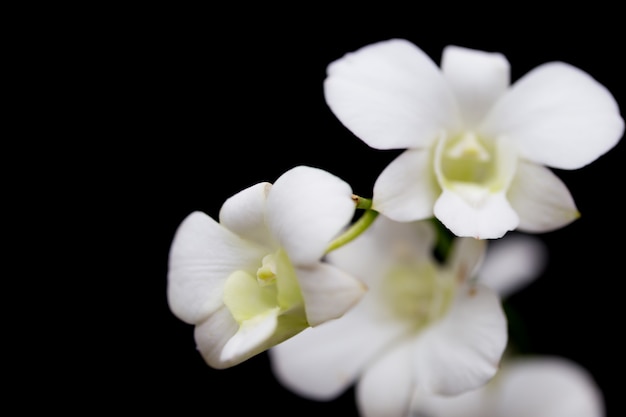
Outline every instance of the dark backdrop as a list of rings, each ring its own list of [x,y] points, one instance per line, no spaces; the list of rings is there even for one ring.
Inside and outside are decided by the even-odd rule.
[[[192,327],[176,319],[169,310],[165,298],[168,249],[177,226],[190,211],[201,210],[216,218],[223,200],[258,181],[273,181],[289,168],[302,164],[320,167],[347,180],[358,195],[369,196],[377,175],[398,152],[372,150],[346,130],[327,108],[321,91],[327,65],[344,54],[370,43],[394,37],[406,38],[421,47],[438,63],[443,47],[450,44],[504,53],[511,64],[513,81],[544,61],[563,60],[588,72],[612,92],[622,107],[626,106],[622,30],[616,23],[602,21],[590,31],[591,15],[568,20],[563,16],[543,21],[524,18],[513,25],[514,12],[449,21],[444,14],[420,13],[403,22],[374,14],[365,20],[352,16],[343,20],[309,17],[306,12],[260,10],[258,15],[245,9],[232,12],[160,9],[118,13],[103,25],[88,49],[94,76],[89,85],[107,101],[94,119],[107,176],[101,180],[108,194],[98,203],[119,219],[120,229],[101,228],[103,234],[114,233],[114,246],[109,246],[103,262],[114,269],[100,289],[109,289],[106,310],[107,326],[94,332],[95,341],[88,346],[106,347],[104,354],[91,354],[84,371],[104,382],[113,373],[98,403],[125,410],[177,410],[176,415],[244,415],[255,412],[275,416],[326,413],[356,416],[352,389],[330,404],[306,401],[283,389],[272,377],[265,353],[229,370],[212,370],[195,350]],[[509,300],[526,325],[530,350],[535,353],[562,355],[588,368],[604,392],[609,416],[617,417],[624,410],[620,378],[625,371],[620,347],[623,324],[623,263],[624,207],[622,201],[626,144],[622,143],[584,169],[559,173],[571,191],[583,217],[563,229],[540,235],[549,247],[549,265],[543,277]],[[415,12],[398,10],[399,18]]]

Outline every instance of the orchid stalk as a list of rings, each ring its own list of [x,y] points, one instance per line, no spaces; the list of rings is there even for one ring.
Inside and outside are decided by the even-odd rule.
[[[356,208],[365,210],[359,219],[355,222],[343,233],[332,241],[326,250],[326,254],[347,244],[357,237],[370,227],[377,217],[379,213],[377,211],[371,210],[372,200],[368,199],[356,195],[352,195],[356,205]]]

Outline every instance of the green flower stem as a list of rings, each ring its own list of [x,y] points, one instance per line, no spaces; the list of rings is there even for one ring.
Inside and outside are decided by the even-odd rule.
[[[361,217],[354,223],[342,234],[332,241],[327,248],[325,253],[328,253],[348,243],[353,240],[366,230],[372,224],[379,214],[378,212],[370,209],[372,204],[371,200],[354,195],[353,198],[358,209],[364,209],[365,211]]]
[[[357,209],[363,209],[368,210],[371,208],[372,204],[372,200],[370,199],[364,198],[357,195],[353,195],[352,198],[355,203]]]
[[[371,209],[372,203],[371,199],[364,198],[353,194],[352,198],[355,203],[356,208],[365,210],[362,216],[343,233],[330,243],[325,252],[326,254],[343,246],[352,241],[371,226],[379,214],[377,211]],[[445,261],[449,255],[454,237],[451,231],[446,228],[439,220],[434,217],[430,219],[435,226],[437,232],[436,247],[434,248],[435,256],[442,261]]]

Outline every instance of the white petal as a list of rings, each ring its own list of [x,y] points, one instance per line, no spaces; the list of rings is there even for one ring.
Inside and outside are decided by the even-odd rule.
[[[416,396],[413,408],[414,412],[433,417],[551,417],[604,417],[605,413],[603,395],[588,372],[572,361],[563,358],[547,356],[525,356],[503,361],[502,368],[495,377],[485,387],[456,396],[449,397],[430,395]]]
[[[237,332],[225,345],[220,356],[220,360],[227,363],[241,362],[241,361],[266,350],[267,344],[278,327],[278,318],[279,308],[266,311],[266,314],[256,316],[252,319],[244,321],[240,326]]]
[[[169,254],[167,296],[169,305],[173,313],[182,320],[192,325],[204,320],[222,305],[222,286],[230,274],[237,270],[256,271],[265,252],[262,248],[240,238],[202,212],[193,212],[182,221],[177,230],[172,243]]]
[[[429,150],[418,150],[414,149],[403,152],[384,169],[375,182],[373,190],[373,209],[396,221],[405,222],[430,218],[433,214],[433,206],[440,191],[431,168],[431,154]]]
[[[414,397],[412,403],[412,412],[411,416],[446,417],[510,417],[508,416],[496,416],[491,413],[492,405],[487,395],[489,391],[482,387],[481,388],[453,396],[444,396],[425,393],[420,391]]]
[[[485,120],[484,133],[492,137],[505,135],[517,144],[522,157],[539,164],[562,169],[577,169],[593,161],[616,145],[624,132],[624,122],[620,115],[618,105],[609,91],[585,72],[564,63],[555,62],[542,65],[529,72],[514,84],[510,90],[494,107]]]
[[[308,268],[296,268],[296,271],[304,299],[307,319],[311,326],[315,326],[332,319],[339,318],[357,303],[363,296],[367,289],[363,283],[341,270],[329,264],[320,263],[316,266]]]
[[[328,75],[324,83],[324,91],[327,104],[340,121],[358,137],[371,147],[379,149],[399,149],[425,146],[431,142],[443,127],[453,127],[458,123],[457,108],[450,90],[438,67],[423,51],[408,41],[400,39],[392,39],[366,46],[331,63],[327,70]]]
[[[220,358],[223,349],[226,344],[237,331],[239,327],[238,323],[234,320],[229,310],[224,306],[213,313],[209,318],[195,327],[194,331],[194,335],[197,347],[207,364],[216,369],[224,369],[234,365],[246,358],[240,358],[232,362],[224,361]]]
[[[273,248],[276,244],[269,233],[266,223],[265,217],[267,196],[271,187],[271,183],[263,182],[252,186],[243,190],[226,200],[222,206],[219,215],[220,223],[230,230],[242,237]]]
[[[520,217],[520,223],[517,230],[528,232],[548,232],[565,226],[581,216],[569,191],[563,182],[548,168],[531,163],[520,162],[514,179],[507,195],[511,205]]]
[[[564,358],[554,357],[522,357],[506,362],[503,366],[502,373],[494,380],[496,389],[492,393],[497,397],[493,398],[499,406],[493,415],[500,417],[604,417],[605,413],[603,396],[592,377],[585,369],[573,362]]]
[[[372,361],[374,357],[380,355],[388,344],[406,330],[398,321],[381,321],[377,313],[362,302],[337,320],[331,320],[316,327],[308,329],[269,350],[273,373],[283,385],[293,392],[305,398],[317,400],[331,400],[337,397],[356,381],[364,367]]]
[[[503,54],[485,52],[451,45],[444,48],[441,66],[442,70],[452,89],[459,104],[464,122],[470,128],[476,125],[485,115],[500,96],[507,91],[510,83],[510,68],[509,63]]]
[[[461,288],[448,315],[439,322],[428,328],[419,336],[414,345],[414,371],[418,378],[418,382],[427,392],[444,395],[456,395],[482,386],[494,376],[498,368],[500,360],[507,343],[507,322],[499,299],[495,293],[486,287],[479,285],[473,287]]]
[[[410,258],[415,262],[421,258],[430,258],[435,242],[435,229],[430,221],[421,221],[408,223],[396,222],[381,214],[365,232],[352,242],[328,254],[326,258],[328,262],[348,272],[366,284],[371,291],[377,286],[379,281],[383,279],[389,270],[400,261]]]
[[[343,180],[327,172],[317,168],[299,166],[286,172],[276,180],[270,191],[267,202],[267,218],[269,227],[287,253],[293,265],[308,265],[319,261],[331,240],[352,220],[355,210],[351,187]]]
[[[476,272],[481,265],[483,261],[487,246],[486,240],[465,237],[463,238],[457,238],[453,241],[453,245],[446,265],[451,269],[454,276],[461,282],[466,281],[474,276]]]
[[[479,275],[480,282],[497,292],[502,297],[507,297],[527,285],[538,277],[543,271],[547,261],[547,247],[542,241],[535,237],[512,232],[500,240],[490,242],[485,260],[480,270]]]
[[[407,415],[415,383],[412,378],[411,370],[408,365],[411,361],[411,351],[409,342],[395,346],[374,362],[365,370],[356,387],[357,404],[360,415],[364,417],[403,417]]]
[[[502,237],[508,231],[514,230],[518,225],[519,219],[517,213],[512,209],[503,192],[497,193],[486,192],[483,196],[482,204],[478,206],[472,206],[467,203],[467,199],[463,198],[455,192],[445,189],[434,205],[434,214],[441,222],[457,236],[473,237],[481,239],[493,239]]]
[[[207,363],[212,367],[218,369],[224,369],[237,365],[291,337],[299,333],[306,327],[301,325],[297,316],[294,321],[289,315],[279,315],[279,309],[268,310],[266,314],[257,316],[250,320],[244,322],[240,325],[236,322],[227,307],[222,307],[206,320],[196,326],[194,335],[198,349]]]

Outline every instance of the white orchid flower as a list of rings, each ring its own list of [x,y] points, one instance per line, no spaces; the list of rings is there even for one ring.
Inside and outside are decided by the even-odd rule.
[[[355,209],[350,186],[342,180],[320,169],[300,166],[286,172],[272,184],[265,182],[247,188],[226,200],[219,213],[219,223],[202,212],[192,212],[177,229],[170,249],[167,296],[171,311],[184,322],[195,325],[195,339],[199,350],[207,363],[214,368],[226,368],[237,364],[296,334],[304,329],[341,316],[361,298],[365,291],[364,284],[334,266],[321,261],[330,241],[351,222]]]
[[[494,378],[482,387],[456,396],[433,395],[417,390],[413,396],[410,417],[605,417],[604,398],[592,375],[578,364],[564,357],[537,355],[520,355],[508,356],[505,352],[500,369]],[[495,290],[504,299],[531,283],[544,269],[547,259],[547,249],[544,243],[530,236],[519,234],[514,234],[490,244],[485,261],[481,267],[480,282]]]
[[[591,417],[605,417],[604,397],[592,376],[587,370],[571,360],[556,356],[538,356],[522,356],[504,359],[499,373],[485,386],[458,396],[448,397],[428,395],[416,395],[410,417]]]
[[[328,261],[353,274],[367,284],[369,291],[358,304],[341,318],[307,330],[269,350],[273,372],[283,385],[297,394],[313,400],[326,401],[336,398],[350,386],[356,384],[357,404],[362,415],[368,417],[405,417],[416,390],[438,395],[456,395],[482,386],[495,375],[508,340],[506,319],[498,294],[480,282],[482,265],[489,266],[489,273],[502,273],[510,276],[499,281],[501,288],[510,288],[515,278],[523,279],[539,270],[524,261],[534,258],[533,249],[517,256],[499,250],[496,254],[511,261],[507,270],[500,269],[501,264],[491,262],[488,256],[482,263],[487,241],[470,238],[456,238],[446,263],[442,264],[432,256],[435,236],[434,229],[429,221],[397,222],[380,215],[370,228],[351,243],[328,254]],[[517,244],[507,248],[516,251]]]
[[[406,40],[391,39],[366,46],[331,63],[328,67],[324,87],[327,104],[339,120],[352,132],[373,149],[406,149],[384,169],[374,184],[372,208],[395,220],[404,222],[436,217],[456,235],[480,238],[497,238],[514,229],[527,232],[546,232],[562,227],[578,218],[580,214],[568,189],[549,168],[568,170],[581,168],[595,160],[616,145],[623,133],[624,123],[615,100],[607,89],[582,70],[561,62],[541,64],[510,86],[510,62],[502,55],[450,45],[444,49],[440,68],[419,48]]]

